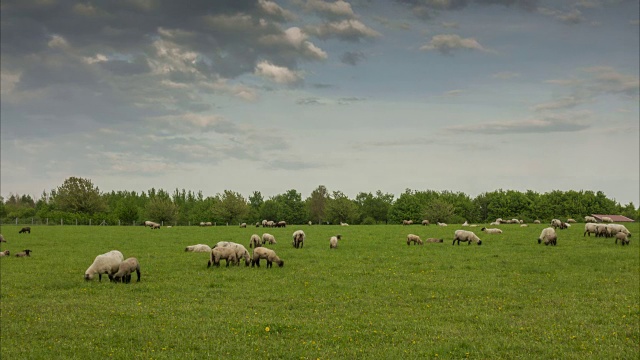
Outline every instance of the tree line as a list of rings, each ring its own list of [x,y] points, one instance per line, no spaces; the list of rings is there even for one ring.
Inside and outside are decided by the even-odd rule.
[[[201,222],[235,225],[242,223],[254,224],[263,220],[285,221],[289,224],[305,224],[310,221],[317,224],[398,224],[405,220],[413,220],[416,224],[427,218],[430,222],[463,223],[487,223],[499,218],[509,219],[516,218],[531,222],[536,219],[547,221],[553,218],[573,218],[579,221],[587,214],[620,214],[636,220],[640,219],[640,208],[636,208],[632,202],[623,205],[609,198],[601,191],[564,191],[556,190],[542,194],[529,190],[525,192],[501,189],[483,193],[473,198],[461,192],[406,189],[399,197],[379,191],[372,193],[360,192],[352,199],[340,191],[330,191],[321,184],[305,199],[295,188],[266,199],[258,190],[246,198],[238,192],[226,190],[213,196],[204,196],[201,190],[197,192],[176,189],[172,192],[153,188],[145,192],[123,191],[102,192],[90,179],[70,177],[54,190],[46,191],[35,201],[30,195],[11,194],[7,199],[0,197],[0,218],[3,223],[11,223],[16,219],[35,219],[40,222],[51,218],[52,223],[128,225],[140,224],[146,220],[161,222],[167,225],[195,225]]]

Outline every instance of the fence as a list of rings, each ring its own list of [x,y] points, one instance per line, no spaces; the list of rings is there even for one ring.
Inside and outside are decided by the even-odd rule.
[[[145,223],[142,221],[125,222],[120,220],[114,220],[100,219],[96,220],[92,219],[74,219],[54,218],[45,218],[32,217],[28,218],[8,218],[0,219],[0,225],[33,226],[39,225],[50,226],[140,226]],[[192,221],[182,222],[177,221],[167,222],[160,222],[161,226],[201,226],[199,222],[190,222]],[[217,226],[217,223],[214,222],[207,226]],[[228,226],[234,224],[224,224]]]

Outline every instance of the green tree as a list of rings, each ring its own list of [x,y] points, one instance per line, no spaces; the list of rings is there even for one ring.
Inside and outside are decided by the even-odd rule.
[[[239,193],[229,190],[225,190],[222,195],[217,195],[220,200],[214,208],[214,216],[222,221],[229,224],[241,222],[245,220],[249,212],[249,206],[245,198]]]
[[[349,199],[346,195],[339,191],[334,191],[332,197],[327,205],[326,214],[327,220],[334,224],[338,224],[342,222],[349,223],[356,223],[359,218],[358,206],[355,202]]]
[[[301,194],[292,189],[283,194],[278,195],[273,199],[276,201],[278,210],[277,217],[277,221],[285,221],[290,224],[302,224],[308,218],[304,204],[302,201]]]
[[[325,215],[326,208],[329,197],[328,191],[324,185],[320,185],[312,192],[307,200],[307,204],[309,215],[311,219],[319,224],[323,222]]]
[[[148,201],[146,208],[146,212],[148,220],[149,220],[161,223],[172,223],[176,220],[178,213],[178,208],[169,198],[156,196]]]
[[[416,193],[409,189],[406,189],[395,202],[389,211],[389,221],[393,224],[400,224],[404,220],[412,220],[415,222],[421,221],[423,217],[423,208],[419,200],[416,196]]]
[[[385,222],[386,223],[388,219],[389,210],[393,203],[394,194],[384,194],[379,189],[374,197],[372,193],[360,193],[356,196],[355,201],[358,207],[362,222],[366,219],[373,219],[375,223]]]
[[[431,223],[441,222],[445,223],[450,222],[454,215],[454,206],[444,200],[436,199],[427,204],[424,211],[424,215]]]
[[[71,177],[62,182],[64,183],[55,190],[55,195],[52,199],[58,209],[62,211],[74,213],[83,213],[91,215],[106,210],[106,205],[101,196],[99,188],[93,184],[91,180],[77,177]]]

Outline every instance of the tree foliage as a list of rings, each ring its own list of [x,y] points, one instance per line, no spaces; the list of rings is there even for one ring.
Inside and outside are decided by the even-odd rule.
[[[53,198],[56,208],[62,211],[69,212],[92,214],[106,210],[105,204],[98,187],[94,185],[90,179],[71,177],[62,182],[64,183],[56,189]]]

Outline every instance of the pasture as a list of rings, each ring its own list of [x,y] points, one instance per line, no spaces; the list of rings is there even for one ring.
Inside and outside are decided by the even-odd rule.
[[[536,244],[539,233],[547,225],[501,225],[503,235],[487,235],[472,227],[484,244],[452,246],[453,232],[461,226],[299,226],[274,229],[227,227],[177,227],[154,230],[145,227],[35,226],[30,234],[17,234],[20,227],[3,225],[0,230],[7,240],[0,250],[10,249],[12,256],[0,258],[0,359],[43,358],[98,359],[251,358],[292,359],[393,359],[406,358],[463,359],[637,359],[640,355],[640,231],[637,223],[626,225],[633,234],[630,246],[614,245],[614,239],[583,237],[583,223],[558,232],[557,247]],[[183,252],[186,245],[232,241],[248,246],[250,235],[271,232],[279,243],[269,246],[285,261],[283,268],[244,267],[207,268],[208,254]],[[142,281],[125,284],[82,280],[96,255],[119,249],[126,257],[136,256],[141,263]],[[444,238],[444,243],[406,246],[406,235]],[[290,235],[299,228],[307,233],[303,249],[292,248]],[[329,250],[329,237],[342,234],[337,250]],[[17,258],[12,255],[24,249],[33,250],[31,257]]]

